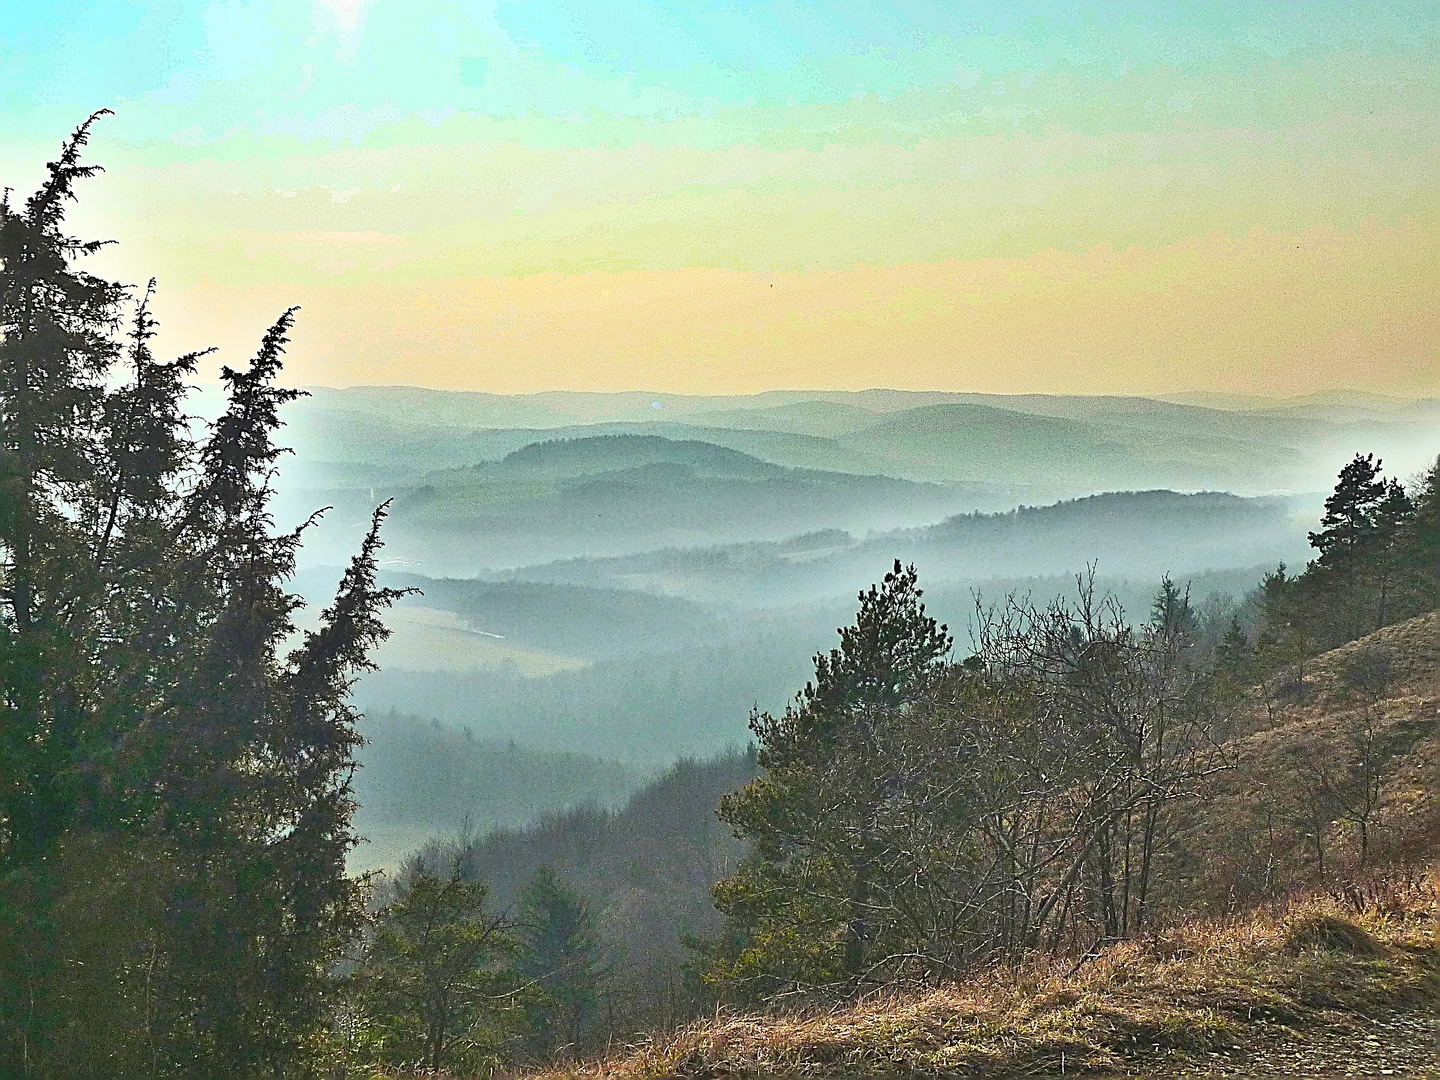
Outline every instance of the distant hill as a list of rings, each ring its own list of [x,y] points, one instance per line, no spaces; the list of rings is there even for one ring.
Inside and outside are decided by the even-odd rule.
[[[708,426],[745,430],[765,430],[828,437],[843,436],[860,430],[876,419],[877,412],[856,405],[839,402],[812,400],[771,407],[705,411],[695,414],[694,421]]]
[[[873,530],[937,520],[974,504],[968,489],[871,476],[778,466],[730,449],[696,441],[627,434],[538,442],[492,462],[430,474],[396,499],[386,532],[388,553],[450,574],[576,556],[603,557],[664,547],[778,538],[823,528]]]
[[[1091,425],[1042,417],[975,404],[937,404],[887,415],[840,440],[844,446],[905,461],[912,471],[921,471],[933,479],[968,480],[993,479],[1002,475],[1016,482],[1098,483],[1122,487],[1140,482],[1144,471],[1121,444],[1108,440]]]
[[[457,483],[480,482],[519,476],[528,482],[572,478],[624,472],[662,464],[690,468],[697,476],[757,480],[784,475],[784,468],[732,449],[697,440],[680,440],[645,434],[611,434],[585,438],[558,438],[535,442],[508,454],[497,462],[474,466],[460,473],[442,474]]]
[[[436,663],[437,670],[388,667],[360,678],[354,697],[362,710],[379,712],[398,707],[458,728],[469,727],[477,739],[511,739],[544,750],[573,752],[657,768],[685,755],[707,754],[746,743],[748,714],[755,705],[778,709],[804,683],[815,647],[829,644],[836,622],[828,616],[820,627],[806,621],[797,629],[738,624],[748,634],[731,633],[655,653],[638,652],[604,658],[587,665],[535,678],[512,666],[475,666],[461,671]]]
[[[472,729],[428,721],[409,714],[377,710],[363,720],[361,730],[369,742],[359,752],[355,791],[359,804],[355,829],[366,840],[351,857],[352,870],[398,865],[408,855],[436,836],[453,837],[468,828],[481,832],[523,825],[572,807],[617,808],[644,782],[647,773],[633,765],[565,751],[535,749],[508,739],[478,738]]]
[[[1243,410],[1145,398],[860,391],[779,392],[745,397],[553,394],[507,397],[395,388],[322,389],[286,408],[287,434],[298,453],[280,464],[281,513],[286,522],[303,520],[314,506],[330,504],[359,522],[363,505],[422,486],[430,473],[477,468],[535,443],[625,435],[704,443],[742,453],[775,466],[966,486],[966,505],[950,509],[1000,509],[1107,490],[1160,487],[1257,493],[1327,489],[1337,469],[1358,449],[1375,450],[1399,476],[1418,469],[1432,449],[1440,405],[1422,401],[1381,409],[1367,398],[1353,402],[1269,403],[1267,408]],[[829,519],[810,523],[812,527],[850,527],[858,523]],[[452,573],[474,565],[458,559],[438,568]],[[535,559],[512,556],[491,561],[502,566]]]
[[[651,592],[547,583],[432,578],[408,573],[387,573],[382,580],[389,586],[421,589],[422,595],[400,600],[398,612],[418,603],[456,613],[473,629],[514,646],[531,647],[573,657],[598,659],[638,652],[672,652],[711,639],[723,632],[714,607]]]
[[[1161,490],[1110,493],[1002,513],[957,515],[932,526],[895,530],[868,537],[825,532],[774,544],[745,544],[683,550],[670,549],[608,559],[575,560],[519,569],[508,575],[516,579],[646,589],[697,599],[725,598],[738,603],[770,605],[796,602],[806,597],[847,595],[895,558],[916,562],[929,589],[947,582],[1071,574],[1095,562],[1102,573],[1141,579],[1213,569],[1302,561],[1309,556],[1304,524],[1292,522],[1293,503],[1281,498],[1244,498],[1223,493],[1188,494]]]

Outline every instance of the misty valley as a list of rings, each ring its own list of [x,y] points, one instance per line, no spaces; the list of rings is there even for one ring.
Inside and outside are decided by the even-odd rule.
[[[286,437],[297,453],[282,462],[277,499],[282,524],[333,505],[301,552],[298,588],[318,601],[380,500],[393,499],[380,578],[390,586],[419,589],[385,616],[392,634],[355,690],[366,717],[357,867],[392,865],[425,836],[519,826],[571,805],[613,808],[676,760],[744,749],[751,709],[781,709],[807,680],[813,653],[830,647],[855,598],[897,558],[920,569],[929,609],[956,632],[958,652],[968,647],[975,608],[1017,593],[1046,599],[1073,591],[1075,576],[1093,567],[1103,588],[1142,618],[1162,575],[1182,584],[1219,634],[1265,573],[1281,563],[1302,567],[1331,477],[1356,448],[1378,448],[1387,468],[1404,477],[1425,465],[1440,415],[1436,402],[1333,395],[1287,401],[1203,402],[868,392],[717,399],[562,393],[514,398],[399,388],[315,391],[286,408]]]

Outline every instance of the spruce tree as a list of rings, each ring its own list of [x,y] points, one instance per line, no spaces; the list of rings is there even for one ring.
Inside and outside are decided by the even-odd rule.
[[[1154,631],[1166,636],[1187,639],[1193,638],[1199,627],[1199,620],[1191,604],[1188,585],[1182,590],[1167,573],[1162,578],[1160,587],[1152,602],[1150,625]]]
[[[609,973],[599,935],[597,916],[577,890],[561,881],[548,865],[537,870],[523,894],[519,917],[519,951],[516,964],[518,973],[541,993],[527,1008],[533,1048],[546,1059],[566,1047],[573,1053],[595,1015],[602,983]]]

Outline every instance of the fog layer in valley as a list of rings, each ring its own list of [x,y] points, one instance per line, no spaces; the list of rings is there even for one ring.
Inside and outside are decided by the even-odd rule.
[[[1014,591],[1044,597],[1067,591],[1087,568],[1142,619],[1161,575],[1171,575],[1213,619],[1229,619],[1266,570],[1308,559],[1307,537],[1338,466],[1359,450],[1378,451],[1390,475],[1405,477],[1432,455],[1440,404],[1349,394],[1280,401],[1183,395],[1172,400],[919,393],[773,393],[741,398],[562,393],[509,397],[396,388],[318,389],[289,408],[287,434],[296,451],[277,478],[282,525],[329,505],[325,520],[306,535],[299,588],[321,598],[379,502],[391,500],[384,555],[387,584],[414,589],[387,618],[393,633],[356,693],[368,715],[360,794],[360,866],[391,865],[430,836],[525,825],[565,806],[613,807],[676,760],[745,746],[750,710],[783,708],[853,611],[855,596],[899,559],[917,565],[930,610],[949,624],[963,653],[976,606]]]

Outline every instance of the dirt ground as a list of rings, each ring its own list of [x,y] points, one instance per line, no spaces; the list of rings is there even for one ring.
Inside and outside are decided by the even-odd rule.
[[[1224,1052],[1212,1052],[1205,1063],[1190,1061],[1183,1065],[1136,1072],[1124,1080],[1198,1080],[1202,1078],[1230,1078],[1234,1080],[1305,1080],[1342,1077],[1369,1078],[1398,1077],[1440,1079],[1440,1011],[1405,1012],[1317,1032],[1305,1033],[1278,1025],[1270,1037]]]

